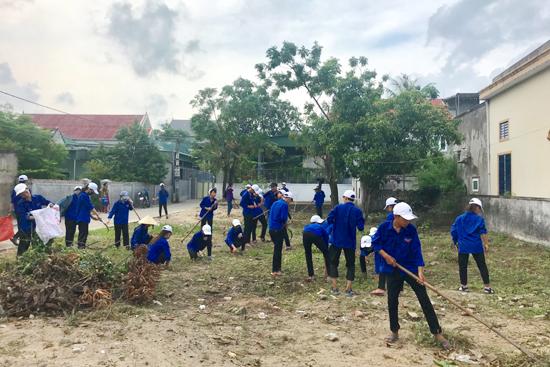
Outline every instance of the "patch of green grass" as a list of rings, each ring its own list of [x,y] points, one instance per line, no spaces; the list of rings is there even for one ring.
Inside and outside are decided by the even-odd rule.
[[[426,322],[422,321],[414,323],[413,329],[415,337],[415,341],[418,345],[426,347],[439,347],[439,344],[435,341],[434,337],[430,332],[429,328]],[[454,350],[459,351],[465,351],[472,348],[474,346],[470,338],[462,334],[461,335],[461,330],[445,330],[444,334]]]

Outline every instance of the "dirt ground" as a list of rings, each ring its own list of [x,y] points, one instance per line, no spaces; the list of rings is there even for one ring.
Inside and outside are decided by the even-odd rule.
[[[214,221],[214,260],[190,262],[181,239],[196,220],[196,212],[188,210],[170,218],[167,222],[177,226],[171,243],[174,259],[170,268],[163,273],[155,303],[144,308],[117,303],[107,309],[78,312],[60,317],[33,316],[22,319],[0,319],[0,366],[280,366],[454,366],[474,364],[492,366],[535,366],[510,345],[470,317],[466,317],[442,299],[430,294],[445,333],[456,349],[444,353],[432,343],[418,304],[407,285],[400,300],[401,340],[391,347],[382,340],[388,333],[386,298],[370,296],[369,292],[374,286],[371,257],[367,277],[358,274],[355,287],[359,295],[353,298],[330,296],[330,285],[324,279],[320,253],[315,254],[314,263],[318,278],[312,283],[304,282],[306,271],[300,231],[306,215],[299,215],[293,226],[293,250],[283,254],[283,276],[277,280],[270,277],[271,243],[258,243],[241,256],[231,256],[223,242],[222,228],[227,228],[229,220],[221,213]],[[464,295],[454,290],[457,278],[456,262],[447,245],[446,232],[432,234],[423,244],[427,267],[427,278],[447,294],[472,309],[503,333],[544,358],[550,354],[550,316],[548,277],[550,251],[536,248],[532,251],[522,243],[513,244],[527,250],[521,252],[538,269],[532,274],[523,274],[527,270],[514,263],[500,263],[511,245],[508,239],[494,243],[495,249],[489,264],[497,294],[488,296],[481,293],[477,269],[470,267],[472,293]],[[523,276],[529,276],[529,286],[514,288]],[[468,359],[470,363],[460,362],[456,359]],[[101,238],[104,233],[91,234]]]

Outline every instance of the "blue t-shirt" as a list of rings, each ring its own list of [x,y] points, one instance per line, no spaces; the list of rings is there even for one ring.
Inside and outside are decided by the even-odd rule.
[[[171,259],[170,245],[165,237],[161,237],[154,243],[149,246],[148,249],[147,259],[151,262],[155,263],[159,262],[161,254],[164,254],[164,261],[168,263]]]
[[[411,224],[397,232],[394,230],[392,221],[384,221],[378,228],[372,239],[372,245],[375,252],[382,250],[394,258],[397,262],[408,270],[416,274],[418,273],[418,267],[424,266],[424,262],[422,254],[421,245],[416,228]],[[392,273],[395,268],[382,259],[378,269],[380,273]]]
[[[78,210],[78,195],[73,193],[72,197],[71,202],[65,212],[65,219],[76,221],[77,220]]]
[[[327,218],[327,222],[333,225],[331,241],[332,245],[339,248],[345,248],[356,249],[356,229],[361,231],[364,230],[364,219],[362,211],[351,202],[346,203],[337,205],[336,207],[332,209]]]
[[[272,205],[269,217],[268,225],[270,230],[282,230],[286,223],[288,219],[288,205],[284,199],[279,199]]]
[[[78,207],[77,212],[77,222],[90,223],[91,219],[90,213],[94,208],[90,198],[89,194],[85,192],[81,192],[78,197],[78,204],[77,202]]]
[[[276,196],[276,192],[272,192],[271,190],[264,194],[264,206],[266,209],[270,209],[273,203],[277,200]]]
[[[326,245],[328,245],[329,241],[329,235],[326,229],[322,224],[316,223],[312,223],[305,226],[304,227],[303,232],[306,233],[312,233],[322,238]]]
[[[242,197],[240,203],[243,212],[243,216],[253,216],[254,210],[254,208],[250,208],[247,206],[251,205],[254,205],[255,203],[254,199],[251,193],[247,192],[242,195]]]
[[[158,193],[157,197],[158,195],[159,204],[166,204],[168,203],[169,193],[165,188],[162,188]]]
[[[209,219],[213,219],[214,213],[214,211],[218,208],[218,204],[216,199],[211,200],[210,196],[208,195],[203,198],[199,205],[200,205],[201,210],[199,215],[201,219],[202,218]],[[209,211],[205,208],[210,208],[212,209],[208,212]]]
[[[236,226],[238,227],[232,227],[227,233],[225,241],[225,242],[229,248],[232,245],[234,245],[238,238],[238,235],[243,233],[241,226]]]
[[[148,234],[148,226],[143,224],[141,224],[134,229],[131,240],[131,248],[134,249],[139,245],[146,244],[150,241],[152,236]]]
[[[263,197],[259,195],[255,196],[254,197],[254,201],[258,206],[257,208],[253,209],[253,215],[254,217],[258,217],[262,215],[263,213],[263,209],[260,205],[261,202]]]
[[[472,254],[485,252],[484,251],[481,235],[488,233],[487,231],[483,217],[474,213],[467,211],[456,218],[451,227],[451,234],[453,242],[458,245],[458,252],[461,253],[473,253]]]
[[[315,206],[318,207],[322,207],[324,203],[325,198],[325,194],[324,191],[320,190],[315,193],[313,200],[315,202]]]
[[[40,195],[32,195],[30,202],[22,198],[18,201],[16,207],[15,211],[17,216],[18,222],[18,229],[26,233],[30,233],[34,229],[36,225],[34,220],[29,220],[29,215],[31,211],[35,210],[40,209],[50,204],[50,201],[46,199]]]
[[[129,211],[134,209],[129,201],[118,200],[113,206],[108,215],[109,220],[114,216],[114,224],[118,225],[127,224],[129,220]]]
[[[206,247],[208,242],[211,240],[211,236],[207,236],[203,234],[202,230],[194,234],[191,240],[187,245],[187,249],[196,252],[201,251]]]

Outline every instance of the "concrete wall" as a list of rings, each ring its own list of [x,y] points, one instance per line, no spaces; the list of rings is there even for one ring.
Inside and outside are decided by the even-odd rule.
[[[490,148],[490,187],[489,194],[498,196],[498,156],[507,153],[511,153],[511,184],[512,196],[550,198],[550,171],[549,167],[550,143],[547,139],[549,129],[550,103],[550,66],[543,71],[491,98],[488,102],[489,136]],[[509,120],[509,140],[499,141],[499,123]]]
[[[17,175],[18,164],[17,159],[15,153],[4,152],[0,152],[0,216],[4,216],[8,214],[10,210],[11,197],[11,193],[15,184],[16,179]]]
[[[478,196],[483,202],[485,219],[489,230],[499,232],[507,233],[519,239],[550,246],[550,200],[517,197],[509,198],[494,196]]]
[[[459,174],[466,185],[468,193],[474,195],[489,195],[488,158],[486,104],[484,103],[475,108],[457,117],[461,122],[458,128],[464,139],[460,146],[454,146],[449,148],[450,152],[454,154],[458,161]],[[479,192],[473,192],[472,187],[472,178],[479,178]]]

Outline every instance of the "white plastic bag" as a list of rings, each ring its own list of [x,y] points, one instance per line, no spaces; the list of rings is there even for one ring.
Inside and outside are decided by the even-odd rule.
[[[40,239],[45,243],[54,238],[63,237],[63,233],[62,229],[60,225],[60,213],[59,208],[57,205],[53,207],[49,207],[32,211],[30,213],[34,218],[36,226],[35,230]]]

